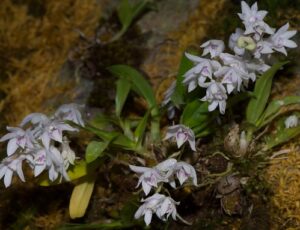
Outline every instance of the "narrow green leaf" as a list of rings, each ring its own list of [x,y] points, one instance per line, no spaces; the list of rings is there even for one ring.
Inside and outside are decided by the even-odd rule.
[[[208,108],[208,104],[207,102],[203,102],[197,99],[186,105],[181,116],[180,123],[185,125],[191,128],[201,125],[204,123],[205,123],[212,117],[212,113],[209,113]]]
[[[147,111],[147,112],[141,120],[138,125],[134,133],[134,135],[136,139],[137,144],[140,144],[144,136],[145,130],[146,130],[147,122],[149,118],[150,112],[150,110]]]
[[[105,129],[113,124],[119,126],[119,120],[116,116],[112,115],[108,116],[108,115],[101,114],[97,114],[93,119],[89,121],[89,125],[90,125],[96,128],[101,129]]]
[[[103,142],[93,141],[89,143],[86,149],[85,158],[87,163],[93,162],[95,160],[99,157],[103,155],[104,151],[108,146],[109,142]]]
[[[155,96],[151,86],[150,85],[138,71],[131,67],[126,65],[114,65],[109,67],[108,66],[108,70],[115,75],[128,81],[134,86],[133,88],[140,96],[144,97],[149,105],[149,108],[152,108],[157,107]]]
[[[300,126],[296,126],[298,127],[292,128],[282,129],[277,132],[276,134],[271,136],[266,143],[266,149],[270,149],[286,142],[299,135],[300,135]]]
[[[124,134],[124,135],[128,137],[129,139],[134,140],[134,135],[132,131],[132,124],[131,120],[127,119],[123,119],[122,122],[122,126]]]
[[[130,139],[121,133],[114,131],[109,131],[98,129],[94,127],[87,125],[84,129],[93,133],[103,140],[104,142],[108,142],[116,146],[121,147],[128,150],[133,150],[135,147],[135,142]]]
[[[112,38],[112,41],[114,41],[118,39],[127,31],[129,27],[132,23],[134,19],[140,15],[148,6],[149,4],[149,0],[141,0],[134,4],[133,5],[129,3],[129,0],[121,0],[121,2],[117,10],[117,13],[122,26],[121,30]]]
[[[122,78],[117,81],[117,86],[115,102],[116,104],[116,114],[119,118],[122,110],[128,95],[130,90],[130,82],[127,80],[123,78]]]
[[[262,114],[265,108],[268,101],[269,95],[270,95],[273,78],[275,74],[283,65],[287,63],[288,62],[280,62],[275,64],[267,71],[256,81],[254,90],[253,94],[254,96],[249,102],[246,112],[246,118],[247,122],[248,122],[255,125]]]
[[[261,127],[269,123],[278,116],[281,114],[279,112],[282,107],[293,104],[299,104],[300,102],[300,96],[288,96],[282,99],[274,100],[271,102],[269,104],[258,122],[258,126]]]
[[[129,66],[123,65],[116,65],[108,67],[108,70],[115,75],[121,78],[124,78],[130,82],[133,90],[141,96],[144,97],[148,104],[148,108],[151,110],[151,114],[153,121],[151,124],[151,134],[154,142],[155,141],[159,140],[159,110],[158,106],[156,102],[155,95],[151,86],[144,78],[140,73],[133,68]]]
[[[176,105],[174,106],[179,106],[179,105],[184,103],[184,97],[186,90],[184,85],[182,82],[184,79],[184,75],[187,71],[193,67],[193,62],[191,62],[183,53],[181,60],[180,66],[178,72],[176,80],[176,85],[175,90],[171,97],[172,102]]]

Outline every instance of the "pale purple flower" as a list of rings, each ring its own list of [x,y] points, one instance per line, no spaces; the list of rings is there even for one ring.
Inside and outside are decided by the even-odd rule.
[[[45,115],[41,113],[34,113],[27,115],[22,121],[20,125],[21,127],[29,123],[30,122],[34,125],[40,125],[45,124],[49,122],[49,118]]]
[[[229,94],[235,90],[240,91],[242,84],[242,74],[237,68],[233,67],[223,66],[221,69],[216,72],[215,71],[215,76],[220,77],[222,76],[222,83],[226,85],[227,90],[228,94]]]
[[[268,54],[270,54],[274,52],[272,48],[273,46],[270,42],[266,41],[262,41],[264,40],[257,42],[256,48],[254,52],[255,59],[256,57],[257,59],[261,57],[261,55]]]
[[[9,187],[11,184],[13,174],[16,172],[20,179],[24,182],[25,182],[25,180],[22,168],[22,164],[23,160],[32,161],[31,157],[29,154],[28,156],[21,154],[23,155],[15,156],[11,156],[4,159],[2,161],[0,165],[0,180],[3,176],[4,178],[4,183],[5,187]]]
[[[147,226],[151,223],[152,217],[154,213],[158,216],[157,217],[164,221],[167,220],[170,214],[175,221],[177,213],[176,206],[180,203],[175,201],[170,197],[167,197],[164,195],[157,193],[145,199],[140,200],[144,203],[139,207],[139,208],[134,215],[135,219],[139,219],[142,216],[144,216],[144,220]]]
[[[162,162],[155,166],[155,168],[159,170],[164,176],[166,180],[165,182],[169,183],[173,188],[176,188],[176,185],[174,175],[174,169],[176,165],[177,161],[176,159],[172,158],[171,158]]]
[[[224,42],[221,40],[209,40],[200,46],[201,48],[205,48],[204,49],[202,56],[204,56],[208,54],[209,53],[212,59],[213,58],[218,56],[224,51],[225,47]]]
[[[51,139],[52,140],[62,143],[63,130],[64,131],[78,131],[78,130],[63,122],[57,120],[53,120],[41,127],[38,127],[35,135],[42,140],[43,145],[47,148],[49,148],[50,144]]]
[[[206,94],[207,95],[200,100],[209,102],[208,110],[210,111],[210,112],[214,110],[219,106],[219,110],[221,114],[225,114],[227,96],[225,87],[220,83],[218,82],[212,81],[203,85],[203,87],[207,87]]]
[[[197,186],[197,177],[196,172],[194,168],[194,167],[189,164],[185,162],[177,162],[173,169],[173,173],[176,174],[177,177],[180,183],[181,186],[186,180],[191,179],[194,185]]]
[[[61,119],[62,120],[68,120],[73,122],[79,125],[84,127],[84,124],[80,111],[79,111],[83,106],[73,103],[69,104],[61,105],[55,113],[55,116]]]
[[[15,153],[18,148],[20,148],[24,150],[26,146],[27,147],[32,148],[33,146],[33,141],[34,143],[33,137],[30,131],[28,130],[26,130],[26,131],[21,128],[17,127],[7,127],[7,129],[10,133],[7,134],[3,136],[0,140],[0,142],[6,141],[9,140],[7,146],[7,155],[10,156]]]
[[[175,221],[176,219],[177,214],[176,205],[180,205],[180,202],[178,202],[174,201],[171,197],[165,197],[161,199],[160,206],[157,208],[156,213],[157,217],[164,221],[165,221],[169,218],[170,214]]]
[[[220,57],[226,66],[227,65],[233,68],[238,72],[239,72],[242,79],[243,79],[243,83],[247,86],[248,81],[250,78],[253,82],[254,81],[256,80],[256,76],[254,72],[249,72],[247,67],[245,59],[241,57],[236,55],[232,55],[227,53],[222,53],[220,56]]]
[[[201,58],[197,56],[187,53],[185,53],[186,57],[189,59],[193,62],[194,62],[195,66],[185,73],[183,83],[188,86],[188,92],[190,92],[194,90],[197,86],[197,85],[201,85],[203,83],[208,79],[212,79],[212,75],[214,71],[218,70],[221,66],[219,62],[213,60]]]
[[[68,181],[70,179],[69,178],[66,172],[66,168],[64,166],[64,160],[61,155],[61,154],[57,148],[51,145],[49,149],[43,148],[40,149],[35,152],[34,153],[33,165],[34,171],[34,176],[36,177],[41,174],[44,170],[48,170],[49,175],[49,179],[52,181],[56,180],[60,174],[64,179]]]
[[[292,115],[290,116],[286,119],[284,123],[286,128],[292,128],[298,126],[299,121],[297,116],[296,115]]]
[[[177,162],[177,160],[173,158],[169,158],[171,159],[166,159],[166,160],[156,165],[155,168],[162,172],[166,172],[165,173],[173,169]]]
[[[239,16],[241,20],[243,20],[246,29],[245,34],[256,33],[260,35],[264,33],[271,34],[273,34],[273,29],[268,26],[263,20],[265,16],[266,16],[268,12],[266,11],[258,11],[257,3],[256,2],[250,7],[246,2],[242,1],[241,3],[242,9],[242,13],[238,13]]]
[[[183,125],[173,125],[175,126],[168,127],[166,137],[163,139],[166,140],[171,138],[175,138],[176,139],[177,147],[179,148],[187,141],[188,141],[190,146],[193,151],[196,151],[195,144],[195,136],[192,130],[189,128]]]
[[[287,53],[285,47],[290,48],[296,48],[297,46],[297,44],[293,41],[289,39],[294,36],[296,34],[296,30],[288,31],[289,25],[289,23],[286,23],[286,24],[277,30],[275,34],[272,35],[270,39],[273,45],[272,47],[273,49],[286,55],[287,55]]]
[[[165,196],[157,193],[153,195],[145,199],[146,200],[142,199],[142,201],[143,203],[136,212],[134,216],[135,219],[139,219],[142,216],[144,216],[144,220],[147,226],[150,224],[152,219],[153,213],[156,213],[158,208],[159,208],[162,200]]]
[[[166,181],[166,180],[159,170],[158,170],[155,168],[142,167],[140,166],[129,165],[130,169],[136,173],[140,175],[138,183],[136,187],[139,187],[141,184],[145,195],[148,195],[150,192],[152,187],[157,187],[158,183],[161,182]]]

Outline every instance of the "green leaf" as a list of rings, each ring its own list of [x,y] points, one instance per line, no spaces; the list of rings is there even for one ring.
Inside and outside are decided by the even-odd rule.
[[[104,142],[108,142],[111,143],[112,146],[115,146],[123,148],[129,150],[135,150],[135,142],[130,139],[121,133],[119,132],[113,131],[109,131],[98,129],[89,125],[86,125],[86,127],[84,127],[84,129],[93,133],[103,140]]]
[[[171,99],[175,106],[179,106],[179,105],[184,103],[184,98],[186,90],[184,84],[182,83],[184,79],[184,75],[187,71],[193,67],[193,62],[191,61],[183,54],[181,60],[180,66],[178,72],[176,80],[176,85],[175,90],[171,97]]]
[[[85,158],[87,163],[93,162],[95,160],[99,157],[103,155],[104,151],[108,146],[109,142],[103,142],[93,141],[89,143],[86,149]]]
[[[143,10],[144,10],[148,7],[149,3],[149,0],[141,0],[134,4],[133,5],[129,3],[129,0],[121,0],[121,2],[117,10],[117,13],[122,26],[121,30],[113,37],[111,41],[114,41],[118,39],[126,32],[133,21],[137,16],[141,14]]]
[[[134,135],[136,139],[137,144],[138,146],[141,142],[144,136],[145,130],[146,130],[147,122],[149,118],[150,112],[150,110],[147,111],[147,112],[141,120],[138,125],[134,133]]]
[[[277,146],[286,142],[299,135],[300,135],[300,126],[293,128],[289,128],[278,130],[278,132],[274,135],[271,136],[266,143],[266,148],[267,150]]]
[[[113,74],[121,78],[123,78],[130,82],[133,90],[141,96],[144,97],[148,104],[148,107],[151,111],[152,120],[151,125],[151,134],[154,141],[155,141],[159,140],[160,136],[159,135],[160,131],[159,122],[159,109],[157,104],[156,101],[155,95],[151,86],[138,71],[131,67],[126,65],[114,65],[107,68]]]
[[[256,81],[254,90],[253,95],[254,96],[249,102],[246,112],[246,121],[250,123],[256,125],[258,120],[262,114],[266,106],[271,91],[272,81],[275,74],[283,65],[287,63],[288,62],[279,62],[275,64],[268,70]]]
[[[300,96],[288,96],[282,99],[274,100],[271,102],[269,104],[259,120],[258,125],[260,128],[264,126],[269,123],[278,116],[280,115],[280,109],[285,106],[293,104],[299,104],[300,102]]]
[[[180,123],[185,125],[191,128],[201,125],[203,125],[203,123],[205,123],[212,117],[212,113],[209,113],[208,108],[208,104],[207,102],[203,102],[197,99],[186,105],[181,116]]]
[[[128,95],[130,90],[130,82],[127,80],[123,78],[122,78],[117,81],[117,86],[115,102],[116,104],[116,114],[119,118],[122,110]]]
[[[149,108],[156,108],[157,106],[154,92],[153,91],[151,86],[140,73],[133,68],[129,66],[125,65],[114,65],[107,68],[113,74],[131,83],[133,90],[139,94],[141,96],[145,98],[149,106]]]

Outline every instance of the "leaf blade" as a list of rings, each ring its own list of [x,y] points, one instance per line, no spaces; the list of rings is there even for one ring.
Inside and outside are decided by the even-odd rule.
[[[268,70],[256,81],[254,90],[253,95],[254,97],[250,99],[250,100],[247,107],[246,114],[246,119],[248,123],[255,125],[262,114],[266,106],[271,90],[271,89],[273,78],[275,74],[283,65],[287,63],[288,62],[279,62],[275,64]]]
[[[101,157],[108,146],[109,142],[105,142],[93,141],[89,143],[86,149],[85,158],[87,163],[90,163],[97,159],[99,157]]]
[[[117,81],[117,87],[115,100],[116,108],[116,114],[119,118],[121,114],[121,112],[122,110],[129,93],[130,89],[130,85],[131,85],[129,81],[123,78]]]

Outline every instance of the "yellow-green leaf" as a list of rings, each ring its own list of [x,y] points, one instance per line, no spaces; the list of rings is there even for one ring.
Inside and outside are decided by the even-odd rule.
[[[85,213],[89,203],[93,190],[95,182],[95,180],[90,178],[88,178],[88,179],[76,185],[73,190],[70,201],[69,208],[69,212],[71,219],[79,218],[84,216]]]

